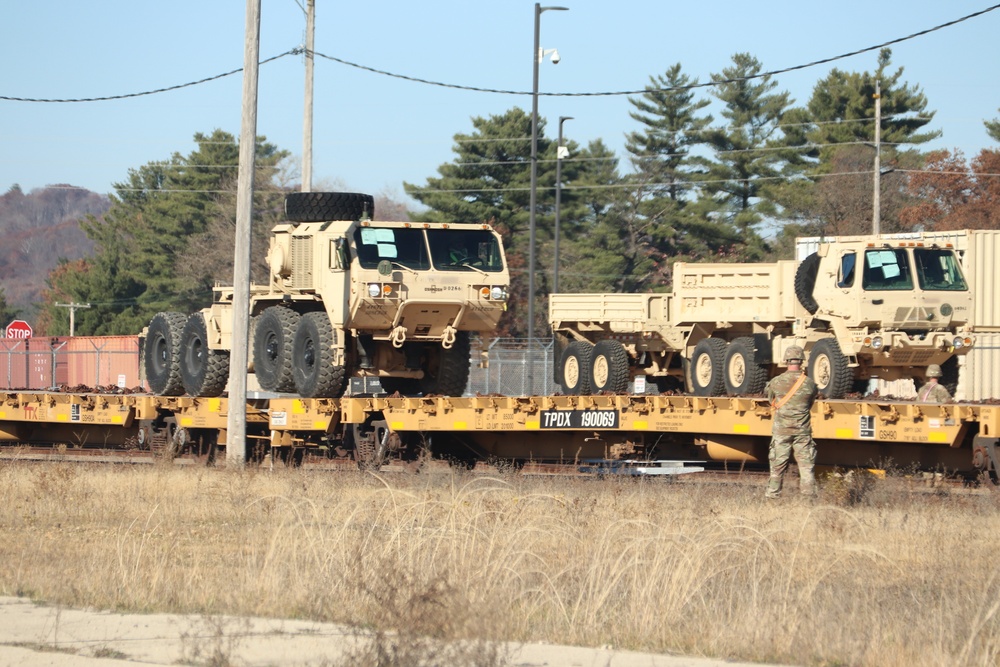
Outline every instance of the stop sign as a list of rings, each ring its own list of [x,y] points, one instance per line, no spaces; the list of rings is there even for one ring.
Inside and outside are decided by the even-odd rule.
[[[6,327],[5,336],[9,338],[25,339],[31,337],[33,332],[31,326],[26,321],[15,319]]]

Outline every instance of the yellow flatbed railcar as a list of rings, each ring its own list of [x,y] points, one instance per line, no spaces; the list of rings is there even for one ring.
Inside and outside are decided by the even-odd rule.
[[[392,458],[413,458],[427,453],[469,463],[489,461],[573,463],[590,459],[693,459],[766,465],[772,412],[763,398],[674,396],[555,396],[483,396],[463,398],[444,397],[250,398],[246,404],[248,456],[257,459],[269,453],[292,462],[308,451],[334,458],[355,458],[361,465],[376,466]],[[1000,405],[977,403],[932,404],[871,399],[817,401],[812,411],[819,465],[877,467],[893,466],[947,471],[970,476],[997,470],[996,447],[1000,432]],[[55,444],[81,448],[134,448],[179,454],[189,451],[203,454],[225,448],[229,399],[55,392],[0,392],[0,444]]]

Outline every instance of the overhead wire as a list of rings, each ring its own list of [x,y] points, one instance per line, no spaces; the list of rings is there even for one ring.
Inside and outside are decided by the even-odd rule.
[[[835,56],[812,61],[807,63],[746,76],[661,88],[646,88],[639,90],[609,91],[603,92],[541,92],[498,89],[445,83],[386,71],[314,51],[313,55],[339,63],[343,65],[398,79],[441,87],[478,92],[513,95],[535,95],[551,97],[588,97],[638,95],[649,92],[661,92],[680,91],[741,82],[783,74],[837,61],[897,44],[941,30],[999,9],[1000,3],[951,21],[898,38]]]
[[[638,90],[587,92],[540,92],[490,88],[448,83],[396,73],[364,65],[313,50],[312,55],[354,68],[389,77],[434,86],[469,91],[522,96],[535,95],[554,97],[588,97],[638,95],[649,92],[665,92],[687,90],[740,82],[779,75],[841,60],[927,35],[1000,9],[1000,4],[996,4],[977,12],[898,38],[838,55],[801,64],[746,76],[661,88],[645,88]],[[242,67],[224,73],[185,83],[140,92],[81,98],[34,98],[4,95],[0,95],[0,100],[41,103],[76,103],[106,101],[141,97],[185,88],[221,79],[243,71]],[[259,62],[260,66],[291,55],[307,53],[303,47],[299,46]]]

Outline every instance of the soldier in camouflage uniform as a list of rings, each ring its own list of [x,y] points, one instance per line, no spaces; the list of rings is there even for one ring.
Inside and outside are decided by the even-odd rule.
[[[918,391],[918,401],[923,402],[936,402],[941,403],[951,401],[951,396],[947,388],[940,384],[938,378],[942,377],[942,371],[940,366],[936,364],[931,364],[927,367],[926,376],[928,380]]]
[[[793,452],[799,469],[801,494],[815,498],[814,466],[816,454],[816,445],[812,438],[810,410],[818,394],[817,384],[800,369],[804,359],[804,350],[798,346],[791,346],[786,350],[784,359],[787,364],[787,371],[771,379],[765,387],[765,392],[773,408],[772,439],[769,450],[770,474],[766,497],[772,499],[780,497],[784,475]]]

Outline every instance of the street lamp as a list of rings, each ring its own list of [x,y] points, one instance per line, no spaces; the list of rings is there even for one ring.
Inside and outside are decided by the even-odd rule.
[[[533,392],[533,364],[530,357],[534,341],[535,256],[536,200],[537,178],[538,93],[539,65],[545,53],[540,46],[540,17],[543,12],[550,10],[565,11],[569,8],[557,6],[542,7],[539,3],[535,3],[534,12],[534,32],[531,146],[531,167],[529,218],[529,258],[528,315],[528,346],[529,350],[528,373],[528,385]],[[559,63],[558,55],[553,49],[553,63]]]
[[[561,194],[561,162],[564,157],[568,156],[568,151],[563,144],[563,123],[567,120],[572,120],[573,117],[560,116],[558,126],[558,136],[556,162],[556,193],[555,212],[554,235],[554,255],[553,290],[554,294],[559,292],[559,264],[560,216]]]

